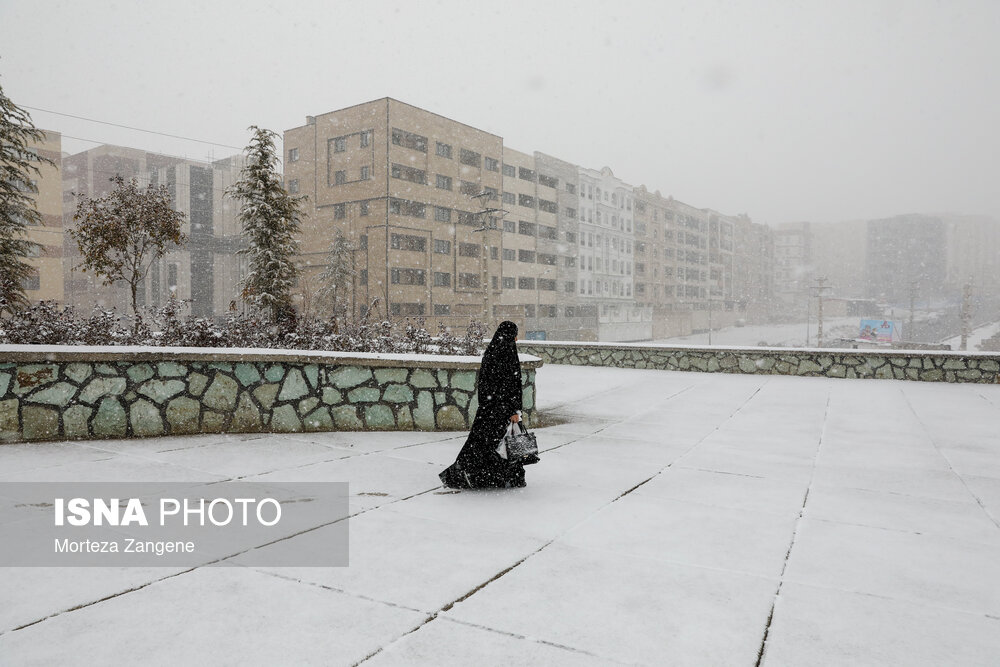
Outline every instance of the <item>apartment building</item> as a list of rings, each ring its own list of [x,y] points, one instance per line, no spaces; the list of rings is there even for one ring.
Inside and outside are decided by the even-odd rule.
[[[114,187],[110,180],[119,174],[127,179],[137,178],[140,184],[166,185],[170,192],[174,208],[186,214],[183,229],[188,238],[187,244],[154,262],[137,294],[140,307],[161,307],[173,295],[189,304],[191,315],[208,318],[224,316],[239,298],[240,263],[236,253],[240,243],[240,226],[236,216],[237,204],[225,196],[225,190],[238,179],[244,157],[236,156],[212,162],[195,161],[118,146],[104,145],[64,158],[62,183],[63,221],[67,230],[74,225],[73,217],[79,197],[103,197]],[[83,315],[95,308],[114,309],[123,314],[130,313],[129,288],[123,283],[105,287],[102,279],[80,268],[80,254],[75,242],[68,234],[63,241],[65,301]]]
[[[945,223],[938,217],[915,215],[903,215],[885,219],[869,221],[868,228],[865,270],[867,297],[890,303],[908,303],[912,291],[925,297],[944,295],[944,288],[947,271],[947,238]]]
[[[811,226],[809,222],[779,224],[774,231],[775,291],[781,315],[794,318],[799,317],[806,312],[811,286],[817,276],[813,255],[813,238]]]
[[[37,253],[25,261],[35,269],[24,285],[25,293],[30,301],[52,300],[60,303],[64,301],[63,280],[63,201],[61,183],[61,133],[43,130],[44,138],[30,146],[29,150],[39,156],[51,160],[53,164],[37,163],[40,173],[33,179],[39,191],[33,197],[40,216],[40,224],[28,227],[26,238],[39,245]]]

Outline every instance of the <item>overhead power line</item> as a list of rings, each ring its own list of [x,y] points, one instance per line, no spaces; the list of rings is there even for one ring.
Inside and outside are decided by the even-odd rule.
[[[126,129],[148,133],[171,138],[179,139],[238,150],[243,150],[243,147],[234,146],[177,135],[120,124],[51,110],[34,107],[22,104],[21,107],[32,110],[101,124]]]

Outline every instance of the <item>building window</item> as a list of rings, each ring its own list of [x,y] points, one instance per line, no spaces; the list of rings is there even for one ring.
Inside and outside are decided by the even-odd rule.
[[[24,290],[40,290],[40,274],[38,269],[32,269],[29,275],[22,279],[21,285]],[[176,265],[171,265],[174,270],[174,283],[176,283]]]
[[[503,277],[502,280],[502,287],[505,289],[514,289],[516,285],[515,277]]]
[[[426,172],[422,170],[394,163],[391,166],[391,177],[420,184],[426,184]]]
[[[533,290],[535,289],[535,279],[531,277],[518,277],[518,289]]]
[[[360,201],[359,206],[360,216],[369,216],[369,201],[365,201]]]
[[[368,147],[371,143],[372,135],[372,131],[368,130],[360,133],[360,148]]]
[[[576,257],[568,256],[564,258],[564,265],[567,267],[576,267]]]
[[[359,249],[366,250],[368,249],[368,235],[361,235],[359,238]]]
[[[516,261],[516,252],[514,249],[504,248],[502,253],[503,261]]]
[[[534,208],[535,206],[535,200],[533,196],[522,194],[518,194],[518,204],[525,207]]]
[[[423,136],[401,130],[393,127],[391,136],[393,144],[426,153],[427,151],[427,138]]]
[[[452,149],[451,145],[440,142],[436,142],[436,155],[446,158],[451,159],[452,157]]]
[[[288,154],[288,162],[295,162],[299,160],[299,148],[290,148]]]
[[[288,192],[291,194],[295,194],[299,192],[299,179],[291,179],[288,184]]]
[[[502,195],[502,200],[504,204],[509,204],[511,205],[516,204],[516,197],[514,193],[508,192],[504,192]]]
[[[543,253],[538,253],[537,260],[539,264],[552,265],[556,265],[557,261],[557,256],[555,255]]]
[[[410,251],[417,251],[424,252],[426,249],[426,239],[420,236],[400,234],[392,234],[390,240],[391,248]]]
[[[483,191],[489,195],[487,199],[491,201],[498,199],[498,192],[495,188],[484,186]]]
[[[368,283],[368,269],[363,269],[359,271],[359,285],[366,286]]]
[[[484,157],[484,163],[485,169],[489,171],[495,172],[499,171],[499,161],[496,159],[488,157]]]
[[[524,306],[526,318],[535,318],[535,307],[532,303]]]
[[[572,306],[566,306],[564,311],[565,313],[565,317],[569,318],[570,317],[575,317],[575,308]],[[573,283],[569,283],[570,286]]]
[[[436,186],[438,189],[451,190],[452,188],[452,178],[450,177],[438,174],[436,176]]]
[[[570,183],[566,183],[566,191],[571,194],[575,194],[576,192],[576,188],[575,184]]]
[[[503,228],[505,232],[509,232],[511,233],[515,232],[515,221],[505,220],[503,222]]]
[[[451,278],[450,273],[444,272],[434,272],[434,286],[439,287],[451,287]]]
[[[493,246],[491,247],[490,248],[490,258],[494,260],[498,259],[499,257],[499,250],[497,247]]]
[[[539,290],[551,291],[555,291],[557,288],[557,281],[553,279],[549,279],[539,278],[537,282]]]
[[[513,165],[504,164],[502,167],[502,172],[503,176],[512,177],[516,177],[516,171]]]
[[[538,199],[538,208],[542,211],[555,214],[558,214],[558,205],[554,202],[542,199]]]
[[[334,219],[337,220],[345,219],[346,215],[346,206],[343,202],[339,204],[335,204],[333,208],[334,214]]]
[[[535,263],[536,259],[536,255],[535,251],[528,250],[524,249],[518,249],[518,261],[522,262],[531,263]]]
[[[536,174],[533,170],[522,167],[518,167],[518,176],[520,179],[535,182],[536,178]]]
[[[565,233],[566,237],[566,241],[571,243],[575,243],[576,241],[576,234],[573,232],[567,232]]]
[[[420,218],[425,218],[426,212],[426,207],[423,203],[400,199],[395,198],[391,198],[389,202],[389,209],[390,213],[404,216]]]
[[[575,219],[577,214],[577,209],[569,207],[568,206],[565,210],[565,214],[567,217]]]
[[[491,276],[491,281],[492,289],[497,290],[498,288],[498,281],[497,276]]]
[[[392,268],[390,272],[391,284],[414,285],[425,285],[425,271],[421,269],[399,268]]]
[[[458,287],[474,289],[480,287],[480,275],[473,273],[459,273],[458,278]]]
[[[434,207],[434,219],[439,222],[445,222],[447,223],[451,222],[451,209],[440,207]]]
[[[346,183],[346,171],[340,170],[335,172],[335,184],[340,185]]]
[[[434,316],[443,316],[450,315],[450,305],[446,304],[434,304]]]
[[[575,290],[575,286],[576,288],[575,282],[571,281],[569,281],[565,283],[565,292],[569,293],[573,293]],[[567,316],[571,316],[568,313]]]
[[[434,252],[439,254],[451,255],[451,242],[444,240],[434,240]]]
[[[370,179],[370,166],[362,166],[360,169],[360,180],[364,181]]]
[[[542,174],[538,174],[538,183],[541,185],[552,188],[554,189],[558,187],[558,179]]]
[[[523,220],[518,222],[518,233],[523,235],[536,236],[537,234],[537,229],[535,224],[530,222],[524,221]]]
[[[473,226],[477,224],[477,214],[469,212],[459,211],[458,214],[458,220],[459,224]]]
[[[537,231],[539,238],[556,240],[558,237],[557,228],[544,225],[538,225]]]
[[[479,168],[481,165],[481,156],[479,153],[465,149],[460,149],[460,162],[465,165],[472,166]]]
[[[333,145],[333,152],[335,153],[344,152],[346,149],[346,137],[339,137],[331,140]]]
[[[459,243],[459,256],[464,257],[480,257],[480,245],[473,243]]]
[[[460,192],[465,195],[476,195],[480,193],[480,188],[478,184],[474,182],[464,181],[464,180],[460,182]]]
[[[409,316],[421,316],[425,314],[425,307],[423,303],[393,303],[390,307],[390,311],[392,315]]]

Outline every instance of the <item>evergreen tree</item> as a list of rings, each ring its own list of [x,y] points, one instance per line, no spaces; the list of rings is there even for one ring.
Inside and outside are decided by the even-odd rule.
[[[328,255],[327,266],[318,278],[321,284],[320,296],[329,300],[332,306],[332,313],[335,318],[344,312],[345,308],[343,302],[349,287],[355,274],[353,253],[355,248],[342,234],[338,232],[330,247]]]
[[[40,246],[26,238],[27,226],[40,224],[41,220],[34,197],[39,191],[32,178],[40,176],[40,164],[56,165],[53,161],[39,155],[31,149],[31,144],[43,142],[45,134],[34,127],[29,114],[11,101],[0,86],[0,314],[27,306],[28,300],[24,292],[23,281],[32,275],[34,268],[22,260],[37,253]]]
[[[291,293],[299,272],[294,260],[298,252],[298,243],[293,236],[299,231],[302,216],[301,203],[304,197],[291,197],[281,183],[281,179],[276,171],[275,132],[251,125],[253,136],[246,150],[247,162],[241,172],[241,178],[227,190],[227,195],[239,201],[239,216],[246,246],[238,252],[248,256],[248,273],[241,282],[242,298],[251,308],[268,313],[272,322],[283,321],[294,316]]]
[[[157,187],[150,184],[143,191],[135,178],[126,181],[120,174],[110,179],[116,186],[106,196],[95,198],[82,198],[72,219],[79,224],[67,232],[76,241],[82,256],[82,269],[103,277],[106,285],[123,280],[129,285],[131,293],[131,305],[137,328],[139,324],[137,300],[137,288],[144,280],[153,262],[170,250],[169,245],[181,245],[187,240],[181,231],[184,214],[172,208],[170,195],[166,185]]]

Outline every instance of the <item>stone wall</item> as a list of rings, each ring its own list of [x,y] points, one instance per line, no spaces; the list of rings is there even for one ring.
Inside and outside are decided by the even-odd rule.
[[[219,432],[287,432],[345,430],[467,430],[478,407],[474,387],[480,359],[475,357],[420,355],[327,353],[263,350],[235,352],[217,349],[169,348],[101,348],[86,350],[72,347],[0,346],[0,442],[31,440],[112,438]],[[522,356],[523,404],[529,420],[534,407],[535,369],[542,364],[538,359]]]
[[[689,347],[630,344],[599,344],[522,341],[518,345],[521,352],[539,357],[546,363],[706,372],[830,377],[835,378],[865,378],[949,382],[1000,383],[1000,354],[965,352],[898,350],[810,349]]]

